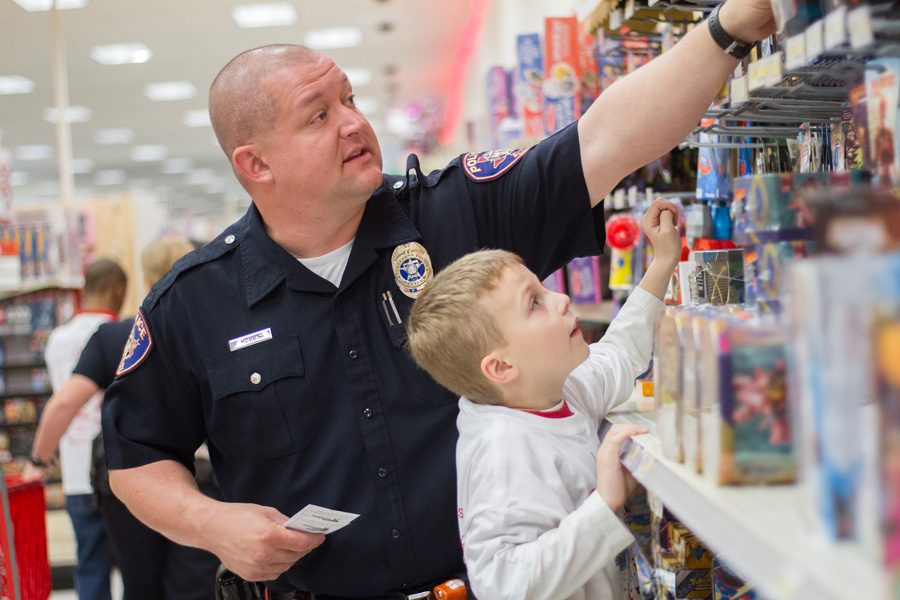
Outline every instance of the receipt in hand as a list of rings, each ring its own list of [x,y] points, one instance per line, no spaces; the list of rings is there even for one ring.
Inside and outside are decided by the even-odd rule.
[[[356,519],[360,515],[331,509],[309,504],[284,523],[285,527],[296,530],[311,533],[329,534],[344,527]]]

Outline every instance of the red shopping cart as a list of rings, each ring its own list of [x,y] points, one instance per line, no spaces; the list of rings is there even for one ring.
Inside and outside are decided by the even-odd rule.
[[[51,588],[50,570],[47,546],[44,490],[41,482],[26,483],[18,476],[7,476],[0,486],[0,502],[2,506],[2,516],[0,520],[0,585],[0,596],[5,599],[16,600],[46,600],[49,596]]]

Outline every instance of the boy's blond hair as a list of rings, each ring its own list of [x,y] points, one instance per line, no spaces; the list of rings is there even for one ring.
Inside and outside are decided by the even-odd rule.
[[[482,250],[461,257],[442,270],[422,292],[415,302],[410,314],[407,328],[409,349],[415,362],[445,388],[476,403],[487,404],[499,404],[503,400],[500,391],[481,373],[481,359],[491,351],[505,342],[493,316],[481,300],[497,287],[504,269],[523,264],[521,258],[510,252],[499,250]]]
[[[141,257],[141,263],[145,280],[152,285],[161,279],[179,259],[193,250],[193,246],[187,241],[180,238],[167,236],[155,239],[144,248]]]

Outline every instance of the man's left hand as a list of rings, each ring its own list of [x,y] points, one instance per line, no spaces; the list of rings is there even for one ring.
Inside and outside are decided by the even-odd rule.
[[[762,39],[775,32],[775,22],[770,0],[729,0],[722,5],[719,14],[720,23],[727,33],[738,40],[745,42],[754,42]]]

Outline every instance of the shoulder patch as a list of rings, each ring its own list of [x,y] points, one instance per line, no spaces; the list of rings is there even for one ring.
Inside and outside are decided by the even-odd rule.
[[[146,324],[143,311],[139,311],[134,321],[134,325],[125,346],[119,366],[116,373],[116,378],[120,377],[136,369],[148,356],[153,346],[153,341],[149,329]]]
[[[461,158],[462,165],[467,176],[472,180],[478,182],[490,181],[498,178],[513,167],[529,149],[525,149],[506,149],[464,154]]]

